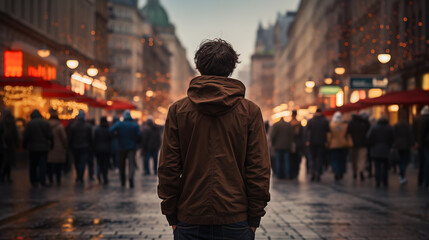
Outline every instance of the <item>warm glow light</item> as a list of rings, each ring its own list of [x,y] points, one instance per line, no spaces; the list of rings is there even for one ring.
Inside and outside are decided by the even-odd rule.
[[[96,225],[98,225],[100,223],[100,219],[96,218],[93,220],[93,224]]]
[[[45,58],[50,56],[50,50],[45,47],[42,47],[44,48],[38,50],[37,53],[40,57]]]
[[[138,96],[134,96],[133,99],[134,102],[139,102],[140,101],[140,97]]]
[[[378,60],[383,64],[384,64],[388,63],[391,59],[391,55],[386,53],[384,54],[379,54],[378,56]]]
[[[305,119],[304,118],[301,122],[302,127],[306,127],[307,125],[307,120]]]
[[[99,69],[95,68],[92,64],[89,69],[88,67],[87,74],[92,77],[93,77],[97,75],[98,74],[98,70]]]
[[[93,78],[91,78],[87,76],[83,76],[77,73],[73,73],[75,74],[72,74],[71,78],[86,84],[91,85],[93,81]]]
[[[79,65],[79,61],[77,60],[71,59],[66,61],[66,65],[71,69],[76,69]]]
[[[311,80],[309,80],[305,82],[305,86],[308,88],[314,88],[315,86],[315,82]]]
[[[339,107],[343,106],[344,102],[344,94],[343,90],[340,90],[336,95],[336,106]]]
[[[429,73],[425,73],[423,76],[422,85],[422,89],[425,90],[429,90]]]
[[[391,112],[398,112],[399,110],[399,106],[397,105],[389,105],[388,107],[388,111]]]
[[[331,78],[325,78],[324,81],[325,84],[329,85],[333,83],[333,79]]]
[[[341,75],[345,73],[345,68],[341,67],[338,67],[334,69],[334,72],[339,75]]]
[[[312,93],[313,92],[313,88],[310,88],[306,87],[305,90],[306,93]]]
[[[368,98],[373,98],[380,97],[382,94],[382,90],[380,89],[370,89],[368,92]]]
[[[288,109],[288,105],[286,104],[282,104],[278,106],[276,106],[273,110],[273,112],[276,113],[287,110]]]
[[[359,101],[359,91],[353,91],[350,97],[350,101],[351,103],[355,103]]]
[[[23,52],[21,51],[5,51],[4,54],[4,73],[5,77],[19,77],[23,76]]]
[[[105,103],[109,106],[112,106],[113,104],[113,102],[111,101],[107,101],[107,103]]]
[[[93,83],[92,81],[92,86],[96,88],[100,89],[104,91],[108,90],[107,89],[106,83],[100,80],[96,79],[94,79]]]
[[[154,93],[152,90],[148,90],[147,92],[146,90],[146,96],[149,97],[153,97]]]

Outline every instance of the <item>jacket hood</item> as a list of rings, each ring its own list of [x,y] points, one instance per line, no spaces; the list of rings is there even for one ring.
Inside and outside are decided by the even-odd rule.
[[[245,96],[245,85],[240,81],[232,78],[217,76],[208,76],[204,75],[194,78],[191,82],[188,91],[188,96],[191,102],[195,104],[200,112],[208,115],[219,116],[225,114],[234,108]]]
[[[378,124],[383,125],[389,124],[389,122],[387,118],[383,116],[377,121]]]
[[[81,109],[80,108],[78,115],[77,116],[77,120],[81,120],[84,121],[85,119],[85,112]]]
[[[34,110],[31,114],[30,116],[32,120],[33,119],[42,118],[42,116],[40,112],[38,111],[40,110]]]
[[[131,111],[126,110],[123,114],[124,121],[131,121],[132,119],[130,112]]]
[[[338,111],[334,113],[332,120],[332,122],[342,122],[342,116],[341,112]]]

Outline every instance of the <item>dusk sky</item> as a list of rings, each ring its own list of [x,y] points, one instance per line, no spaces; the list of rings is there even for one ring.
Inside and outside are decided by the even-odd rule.
[[[164,6],[168,13],[171,21],[176,27],[176,32],[187,51],[188,58],[193,67],[193,56],[201,41],[205,39],[221,38],[230,42],[239,54],[241,63],[238,67],[233,76],[237,76],[237,72],[242,69],[248,68],[250,64],[250,58],[253,52],[256,39],[256,33],[259,21],[261,21],[265,27],[269,24],[274,24],[278,12],[284,13],[287,11],[297,11],[300,0],[160,0],[161,4]],[[140,0],[140,6],[146,5],[146,0]]]

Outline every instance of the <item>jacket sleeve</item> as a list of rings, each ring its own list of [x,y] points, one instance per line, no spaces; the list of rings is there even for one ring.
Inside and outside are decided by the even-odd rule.
[[[161,206],[162,214],[166,215],[168,221],[170,225],[177,225],[177,203],[180,190],[180,177],[182,173],[181,158],[181,153],[180,149],[178,127],[175,109],[174,105],[170,107],[170,108],[167,116],[161,149],[159,161],[158,176],[159,180],[158,189],[158,196],[162,201]]]
[[[60,135],[60,139],[62,144],[64,148],[67,148],[67,137],[66,132],[64,128],[64,127],[61,126],[59,131]]]
[[[260,109],[258,109],[256,116],[252,116],[248,131],[247,149],[245,167],[246,183],[248,202],[248,224],[253,227],[258,227],[262,216],[266,215],[264,209],[270,199],[269,187],[270,181],[270,162],[266,135],[263,121]]]

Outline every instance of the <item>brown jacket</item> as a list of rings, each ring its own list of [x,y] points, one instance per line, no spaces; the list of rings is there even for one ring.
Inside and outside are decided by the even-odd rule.
[[[350,141],[351,143],[350,135],[347,134],[347,125],[346,123],[338,122],[331,122],[330,125],[330,131],[328,134],[328,148],[331,149],[346,148],[350,147]]]
[[[53,147],[49,152],[48,157],[48,163],[65,163],[66,161],[67,136],[64,128],[62,125],[60,120],[56,119],[50,119],[48,121],[52,129],[53,135],[53,139],[55,143]]]
[[[177,220],[190,224],[228,224],[248,220],[250,226],[258,227],[260,219],[265,213],[264,209],[270,199],[269,189],[270,173],[270,164],[266,136],[261,112],[258,106],[244,98],[245,88],[241,82],[230,78],[214,76],[200,76],[191,81],[187,97],[176,102],[170,107],[167,117],[161,150],[158,173],[159,177],[158,194],[162,201],[161,205],[162,211],[171,225],[175,225]]]

